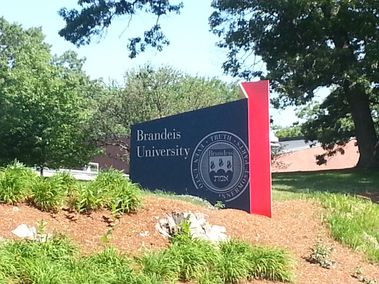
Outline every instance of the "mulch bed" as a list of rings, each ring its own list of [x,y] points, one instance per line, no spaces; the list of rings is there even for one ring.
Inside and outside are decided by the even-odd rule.
[[[148,196],[144,197],[143,208],[134,214],[124,215],[112,225],[110,213],[106,211],[97,211],[87,215],[81,215],[62,210],[56,214],[50,214],[22,204],[17,206],[0,205],[0,237],[7,238],[16,238],[10,232],[20,224],[35,225],[42,220],[47,223],[46,231],[66,234],[81,248],[82,252],[86,254],[102,250],[105,245],[111,245],[126,253],[137,256],[147,250],[157,250],[168,246],[168,241],[156,232],[155,225],[158,219],[164,217],[166,213],[191,211],[205,213],[210,224],[226,226],[228,236],[248,241],[249,243],[279,247],[288,250],[295,260],[296,283],[360,283],[350,275],[360,266],[367,278],[379,280],[379,266],[367,263],[363,255],[337,243],[330,238],[328,231],[322,221],[322,208],[317,202],[307,200],[277,201],[273,203],[273,217],[269,218],[250,214],[237,210],[226,209],[222,210],[214,210],[201,207],[182,201]],[[333,269],[325,269],[316,264],[311,264],[305,260],[310,254],[310,250],[315,244],[318,239],[329,246],[334,247],[331,257],[336,263]],[[109,237],[109,243],[105,244],[101,239],[113,225],[113,230]],[[254,283],[272,283],[268,281],[254,281]]]

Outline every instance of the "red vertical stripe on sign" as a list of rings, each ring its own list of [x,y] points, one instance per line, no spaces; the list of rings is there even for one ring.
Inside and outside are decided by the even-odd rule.
[[[248,99],[248,124],[249,158],[250,192],[250,213],[252,213],[271,217],[271,159],[269,135],[270,128],[269,117],[269,81],[260,81],[256,82],[245,82],[241,83],[242,90]]]

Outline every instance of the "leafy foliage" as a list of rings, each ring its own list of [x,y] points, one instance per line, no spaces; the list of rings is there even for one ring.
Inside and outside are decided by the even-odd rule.
[[[77,195],[73,198],[76,200],[72,201],[77,211],[81,212],[102,208],[106,208],[112,211],[112,214],[116,215],[124,213],[128,213],[135,212],[141,203],[140,192],[140,188],[135,184],[133,184],[127,180],[121,172],[116,170],[111,169],[106,171],[101,172],[94,181],[81,186]]]
[[[159,18],[167,14],[174,13],[178,14],[183,5],[182,3],[176,4],[171,4],[169,0],[159,1],[154,0],[142,1],[144,0],[130,1],[121,0],[113,1],[107,0],[105,1],[88,0],[77,2],[81,9],[71,9],[63,8],[58,12],[66,22],[66,26],[58,33],[67,40],[79,46],[89,44],[93,36],[101,36],[110,25],[115,18],[125,15],[129,15],[129,21],[131,21],[133,16],[139,11],[142,11],[151,14],[157,18],[156,23],[150,28],[145,31],[143,37],[139,36],[129,38],[128,48],[130,52],[129,57],[134,58],[139,52],[143,52],[148,45],[160,51],[164,46],[170,43],[163,33],[158,22]]]
[[[110,170],[102,172],[98,175],[95,181],[85,183],[76,181],[69,173],[63,172],[54,174],[52,177],[47,178],[39,176],[32,170],[16,162],[0,170],[0,203],[13,204],[27,200],[37,208],[44,211],[57,212],[65,205],[74,210],[81,212],[104,208],[111,210],[113,215],[135,212],[141,204],[141,191],[139,186],[130,182],[121,172],[114,170]]]
[[[246,243],[235,240],[222,243],[218,246],[202,240],[193,239],[186,228],[186,222],[180,232],[171,239],[171,245],[168,249],[154,253],[148,253],[140,259],[141,264],[143,267],[143,273],[161,281],[195,281],[199,283],[235,283],[244,279],[267,279],[277,281],[291,281],[292,277],[291,269],[292,262],[287,254],[281,250],[252,246]]]
[[[295,123],[291,126],[287,127],[273,126],[273,130],[278,138],[291,138],[302,137],[303,135],[301,127],[303,127],[297,123]]]
[[[328,269],[329,269],[334,265],[334,261],[330,259],[330,254],[331,256],[332,249],[325,244],[320,240],[317,240],[316,244],[311,249],[311,253],[309,257],[306,260],[310,262],[310,263],[314,263],[318,264],[322,267]]]
[[[16,161],[0,170],[0,203],[13,204],[24,201],[29,195],[31,191],[33,184],[37,180],[37,176],[32,170],[27,168],[22,164]]]
[[[377,70],[379,49],[379,28],[378,1],[345,0],[339,1],[330,0],[320,1],[269,1],[253,0],[248,2],[243,0],[234,1],[218,0],[211,3],[216,10],[210,18],[211,30],[222,39],[218,46],[228,49],[228,58],[223,66],[225,71],[233,75],[247,78],[264,77],[271,80],[271,85],[279,94],[278,99],[272,101],[277,107],[291,104],[300,105],[311,101],[319,87],[328,87],[331,93],[325,103],[321,105],[322,110],[309,127],[317,128],[319,136],[327,135],[326,141],[335,142],[346,140],[352,131],[357,138],[360,154],[359,167],[375,167],[379,165],[379,157],[377,149],[378,136],[374,126],[377,121],[376,109],[378,105],[379,79]],[[255,59],[251,59],[252,53],[265,63],[267,73],[254,68]],[[354,122],[354,127],[349,129],[338,129],[343,122],[350,119]]]
[[[50,53],[50,48],[43,40],[44,36],[39,28],[24,29],[20,26],[8,23],[5,19],[0,18],[0,44],[1,48],[0,57],[0,95],[0,110],[2,114],[0,118],[0,163],[6,164],[16,158],[29,166],[49,166],[54,167],[83,165],[98,151],[91,139],[93,135],[89,132],[88,124],[92,114],[88,111],[89,99],[88,93],[93,89],[94,84],[81,70],[82,63],[73,52],[67,52],[59,57],[53,57]]]
[[[182,112],[189,111],[221,103],[224,103],[238,98],[237,88],[231,84],[226,84],[219,80],[199,77],[194,77],[168,67],[162,67],[155,70],[149,66],[145,66],[137,70],[128,72],[125,76],[125,88],[115,87],[111,91],[98,99],[97,109],[93,127],[97,133],[103,133],[104,136],[112,136],[112,134],[125,135],[130,134],[130,125],[140,122],[164,117]]]
[[[45,178],[41,177],[33,184],[31,196],[29,200],[35,207],[43,211],[57,212],[63,206],[65,199],[67,195],[67,186],[64,179],[62,175],[55,175],[49,178]]]
[[[130,267],[130,260],[112,249],[108,249],[98,254],[84,257],[79,257],[78,250],[68,239],[63,236],[55,236],[53,239],[43,243],[24,241],[12,241],[0,244],[0,260],[2,264],[0,268],[0,277],[9,280],[6,282],[29,283],[55,283],[59,284],[70,283],[130,283],[134,284],[151,283],[148,279],[135,273]]]
[[[156,252],[150,252],[141,257],[132,259],[112,248],[108,248],[101,252],[92,255],[80,256],[77,248],[64,236],[56,235],[52,238],[42,243],[23,240],[19,241],[9,241],[0,243],[0,279],[6,282],[29,283],[129,283],[134,284],[157,283],[171,283],[190,280],[199,283],[235,283],[242,280],[249,280],[253,277],[272,280],[289,281],[292,277],[290,261],[287,255],[272,249],[256,248],[244,243],[235,241],[226,243],[219,248],[205,241],[182,238],[180,242],[176,242],[166,249]]]

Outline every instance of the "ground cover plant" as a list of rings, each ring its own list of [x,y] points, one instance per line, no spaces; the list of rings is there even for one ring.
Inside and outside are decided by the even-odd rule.
[[[12,242],[0,243],[0,264],[9,264],[9,268],[0,269],[0,283],[89,283],[90,279],[97,283],[167,283],[181,281],[188,281],[196,283],[231,283],[246,279],[259,278],[282,281],[292,280],[292,270],[288,254],[281,250],[254,246],[235,240],[221,245],[216,251],[212,244],[187,238],[185,234],[173,239],[169,247],[160,251],[149,252],[137,258],[128,257],[112,249],[107,249],[101,254],[82,256],[75,247],[72,256],[61,256],[53,258],[68,261],[49,265],[49,259],[43,258],[44,264],[33,264],[33,260],[10,254],[1,250]],[[337,172],[280,174],[273,176],[274,198],[281,197],[300,198],[307,197],[318,200],[325,208],[324,221],[329,227],[334,238],[354,249],[364,252],[371,262],[378,263],[378,245],[379,241],[378,230],[379,219],[378,205],[360,197],[356,197],[368,192],[374,193],[378,191],[378,179],[374,172],[348,171],[335,171]],[[15,204],[27,200],[33,205],[50,212],[63,208],[83,212],[103,208],[110,210],[115,215],[137,210],[142,196],[152,194],[140,191],[138,187],[130,183],[121,173],[112,171],[99,174],[99,178],[92,182],[78,182],[66,173],[59,174],[52,178],[42,178],[18,164],[0,169],[0,177],[6,171],[13,173],[31,173],[31,179],[26,178],[23,183],[9,177],[3,184],[10,185],[7,190],[1,190],[0,194],[12,192],[11,188],[16,188],[15,192],[22,192],[21,198],[1,199],[1,203]],[[54,243],[55,250],[60,251],[59,242],[65,243],[65,237]],[[91,271],[85,272],[87,265],[99,270],[90,275]],[[158,197],[167,197],[166,193],[157,192]],[[22,191],[17,187],[22,184],[28,184]],[[112,263],[116,263],[112,269],[105,269]],[[21,275],[27,280],[14,280]],[[182,198],[171,194],[168,198]],[[55,280],[58,276],[66,282]],[[14,264],[14,259],[23,260]],[[28,256],[31,250],[25,248]],[[108,242],[103,245],[108,246],[112,242]],[[314,250],[320,255],[320,249]]]
[[[0,169],[0,203],[13,204],[24,201],[30,196],[33,183],[38,179],[38,175],[31,170],[25,167],[21,164],[16,161],[3,168]]]
[[[273,173],[273,190],[276,191],[298,193],[327,192],[338,193],[355,194],[367,192],[379,192],[379,175],[377,170],[362,170],[351,169],[347,170],[337,170],[329,171],[307,172],[283,173]]]
[[[83,212],[101,208],[105,208],[111,210],[114,215],[133,212],[137,210],[141,204],[141,191],[139,186],[130,182],[121,172],[114,170],[108,170],[100,173],[93,182],[85,183],[81,183],[78,192],[73,194],[71,197],[71,203],[73,203],[76,210],[80,212]]]
[[[319,197],[323,205],[327,210],[326,221],[330,228],[332,236],[337,240],[357,250],[364,252],[372,262],[379,263],[379,205],[372,203],[371,201],[346,195],[328,194],[322,194]]]
[[[94,181],[82,183],[76,180],[67,172],[60,172],[48,178],[38,176],[33,170],[26,167],[20,163],[16,162],[0,170],[0,203],[13,204],[26,201],[37,208],[43,211],[56,212],[65,207],[80,213],[87,211],[103,208],[111,210],[113,215],[135,212],[141,204],[140,189],[138,185],[132,183],[120,172],[113,169],[101,172]]]
[[[178,235],[172,239],[171,245],[167,248],[157,252],[147,252],[142,256],[133,258],[119,252],[115,249],[109,247],[99,253],[83,256],[75,246],[65,236],[58,235],[43,243],[28,241],[7,241],[0,243],[0,282],[5,283],[36,283],[40,284],[55,283],[142,283],[175,283],[179,281],[193,281],[197,283],[235,283],[239,281],[258,278],[279,281],[290,281],[293,276],[292,260],[287,253],[282,250],[263,247],[257,247],[238,241],[223,242],[219,247],[206,241],[192,239],[187,235]]]

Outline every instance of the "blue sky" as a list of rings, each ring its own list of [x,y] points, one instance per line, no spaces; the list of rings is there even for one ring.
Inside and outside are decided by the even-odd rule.
[[[130,35],[139,35],[154,22],[156,18],[143,15],[134,15],[129,28],[128,23],[129,18],[125,17],[117,19],[101,40],[94,38],[90,45],[77,48],[72,44],[66,41],[58,35],[58,31],[64,26],[64,21],[56,12],[62,7],[72,8],[76,6],[76,1],[70,0],[61,1],[47,0],[31,1],[13,0],[1,5],[0,15],[4,16],[7,21],[20,23],[24,27],[41,26],[47,42],[51,44],[53,53],[59,54],[69,49],[77,51],[80,56],[88,58],[84,69],[93,78],[115,79],[121,82],[125,71],[147,63],[158,66],[163,65],[169,65],[194,75],[221,77],[225,79],[221,66],[226,57],[226,52],[215,46],[217,39],[209,30],[208,18],[212,11],[209,0],[196,0],[186,1],[185,7],[180,15],[170,15],[162,18],[160,22],[165,33],[172,43],[161,52],[151,49],[132,60],[127,57],[128,53],[126,48],[127,40]]]
[[[24,28],[35,27],[42,27],[42,31],[46,36],[46,42],[50,44],[53,53],[60,54],[67,50],[75,50],[80,56],[87,58],[84,69],[93,79],[102,77],[105,81],[115,80],[121,83],[126,71],[137,68],[145,64],[156,66],[167,65],[190,74],[208,77],[216,77],[228,81],[235,80],[223,74],[222,65],[226,58],[226,51],[215,46],[218,38],[209,31],[208,18],[212,12],[210,5],[211,0],[196,0],[184,1],[185,6],[180,15],[169,15],[160,20],[163,29],[171,44],[161,52],[149,49],[132,60],[128,58],[128,53],[126,47],[128,37],[140,34],[154,23],[155,19],[142,14],[134,16],[129,27],[127,17],[117,19],[101,40],[94,38],[90,45],[77,48],[58,35],[58,31],[64,26],[64,21],[58,14],[58,10],[63,7],[72,8],[76,5],[77,0],[39,0],[35,1],[15,0],[10,1],[2,0],[0,13],[7,21],[20,23]],[[286,126],[291,124],[296,118],[292,109],[278,111],[271,109],[275,124]]]

